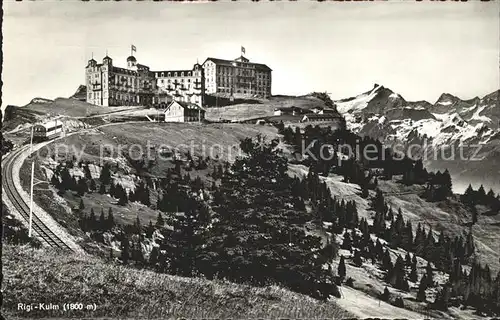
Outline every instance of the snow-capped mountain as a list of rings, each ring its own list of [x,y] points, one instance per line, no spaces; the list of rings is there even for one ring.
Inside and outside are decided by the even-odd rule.
[[[457,191],[462,191],[464,182],[479,184],[483,183],[500,191],[500,90],[487,95],[482,98],[476,97],[469,100],[463,100],[449,93],[443,93],[434,104],[424,101],[408,102],[400,95],[376,83],[371,90],[354,97],[335,101],[338,111],[343,114],[346,119],[348,128],[357,133],[377,138],[389,145],[401,144],[407,147],[411,144],[417,144],[424,147],[412,149],[412,155],[426,156],[426,165],[431,169],[443,169],[448,168],[458,182]],[[450,146],[454,149],[456,155],[452,155]],[[484,158],[480,161],[472,161],[471,159]]]

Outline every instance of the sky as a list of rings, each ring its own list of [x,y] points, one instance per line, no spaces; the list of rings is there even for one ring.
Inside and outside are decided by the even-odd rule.
[[[427,100],[433,104],[444,91],[465,99],[485,95],[499,89],[500,36],[499,1],[487,2],[472,1],[466,2],[405,1],[371,2],[228,2],[192,3],[168,2],[22,1],[4,0],[3,43],[2,108],[9,104],[25,105],[34,97],[56,98],[71,96],[84,81],[86,61],[92,57],[101,62],[107,52],[116,66],[124,66],[132,43],[137,47],[136,57],[139,63],[150,66],[152,70],[190,69],[197,60],[201,63],[208,57],[231,59],[237,58],[243,45],[250,61],[264,63],[273,69],[272,94],[299,95],[314,91],[326,91],[335,99],[350,97],[371,89],[376,82],[399,93],[407,100]]]

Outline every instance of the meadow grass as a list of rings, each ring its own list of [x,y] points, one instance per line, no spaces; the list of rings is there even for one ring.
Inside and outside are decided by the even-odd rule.
[[[348,313],[339,308],[334,301],[321,302],[276,286],[270,286],[258,288],[247,285],[236,284],[220,280],[211,281],[199,278],[186,278],[157,273],[147,270],[142,270],[103,260],[94,257],[66,254],[48,249],[36,249],[26,246],[5,245],[3,249],[4,274],[3,289],[3,313],[8,319],[17,318],[101,318],[140,319],[199,318],[315,318],[342,319],[353,317]],[[34,310],[30,312],[18,310],[18,303],[41,303],[60,304],[61,310]],[[97,311],[61,311],[63,303],[97,304]]]

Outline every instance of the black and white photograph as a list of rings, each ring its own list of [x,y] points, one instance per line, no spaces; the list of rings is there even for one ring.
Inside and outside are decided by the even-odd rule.
[[[1,319],[165,319],[206,320],[210,319],[465,320],[500,319],[500,0],[274,1],[107,1],[5,0],[2,4],[1,98],[2,248]]]

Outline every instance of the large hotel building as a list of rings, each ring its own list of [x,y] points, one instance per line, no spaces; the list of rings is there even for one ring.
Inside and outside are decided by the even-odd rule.
[[[177,70],[155,71],[154,74],[159,91],[164,92],[175,101],[188,102],[196,104],[200,106],[204,106],[204,93],[203,70],[202,66],[197,63],[189,70]]]
[[[207,94],[220,94],[231,97],[252,97],[267,98],[271,96],[271,70],[267,65],[258,63],[252,63],[242,56],[234,60],[226,60],[214,58],[207,58],[203,64],[203,68],[205,72],[205,89]]]
[[[269,98],[271,94],[271,70],[266,64],[253,63],[243,56],[233,60],[227,60],[208,57],[202,65],[196,63],[191,69],[177,70],[151,71],[148,66],[137,63],[137,59],[132,55],[127,58],[127,68],[115,67],[111,58],[106,55],[101,63],[97,63],[93,58],[89,60],[86,69],[87,103],[104,106],[138,105],[153,106],[162,104],[173,100],[183,102],[192,103],[204,108],[205,95],[233,98]]]
[[[136,58],[132,56],[127,58],[127,68],[122,68],[114,66],[111,58],[106,55],[100,65],[93,58],[89,60],[86,69],[86,74],[87,102],[93,104],[103,106],[136,105],[150,105],[154,104],[154,95],[157,91],[156,81],[153,74],[146,65],[137,64]]]

